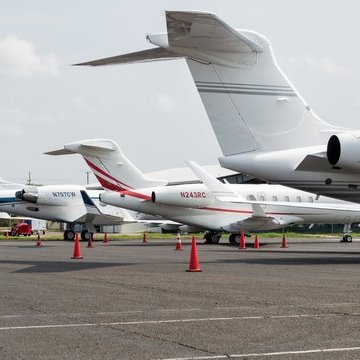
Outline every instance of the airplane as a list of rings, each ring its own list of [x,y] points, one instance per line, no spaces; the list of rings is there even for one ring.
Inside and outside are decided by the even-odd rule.
[[[334,126],[320,119],[302,97],[277,64],[270,42],[264,35],[248,30],[236,30],[215,15],[207,12],[185,11],[166,11],[167,33],[146,35],[147,40],[157,47],[141,51],[77,64],[95,66],[143,62],[184,58],[188,66],[207,113],[223,154],[218,160],[223,167],[244,173],[276,183],[321,195],[360,203],[360,130]]]
[[[232,184],[223,185],[215,177],[207,181],[208,185],[199,183],[191,184],[169,185],[166,180],[160,180],[151,178],[142,173],[124,154],[116,142],[108,139],[89,139],[66,144],[62,149],[46,152],[46,154],[55,155],[81,154],[87,164],[106,191],[99,195],[100,202],[147,214],[158,215],[176,222],[186,224],[188,231],[207,230],[205,237],[207,242],[218,243],[222,232],[230,232],[229,242],[234,243],[239,242],[239,236],[240,230],[253,231],[278,229],[297,224],[312,224],[351,223],[360,221],[360,205],[323,197],[319,200],[315,199],[316,195],[276,185],[258,184],[260,185]],[[254,201],[257,195],[260,201]],[[251,199],[246,201],[245,196]]]
[[[34,186],[10,183],[0,178],[0,211],[19,216],[68,223],[68,228],[64,232],[64,240],[74,240],[75,236],[74,224],[84,224],[85,228],[81,233],[81,239],[85,240],[89,240],[91,233],[96,233],[96,227],[100,225],[116,225],[137,222],[126,210],[100,203],[99,198],[99,194],[103,191],[95,190],[89,190],[82,186],[74,185],[54,185]]]

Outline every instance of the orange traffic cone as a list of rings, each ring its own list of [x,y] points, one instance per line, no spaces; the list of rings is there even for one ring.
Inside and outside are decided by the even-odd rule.
[[[239,245],[239,249],[246,249],[245,236],[244,232],[245,231],[241,230],[240,239]]]
[[[177,239],[176,248],[173,250],[185,250],[182,247],[180,232],[179,230],[177,233]]]
[[[283,235],[281,248],[287,248],[288,247],[285,235],[284,233]]]
[[[87,248],[94,248],[92,240],[93,240],[93,233],[90,233],[90,236],[88,242]]]
[[[105,231],[104,236],[104,238],[103,243],[104,243],[108,244],[109,240],[108,242],[108,235]]]
[[[259,238],[258,240],[258,235],[256,235],[255,238],[254,245],[254,249],[259,249],[260,247]]]
[[[199,266],[197,250],[195,237],[193,235],[192,240],[192,244],[191,249],[190,260],[189,269],[185,271],[190,272],[202,272],[202,271]]]
[[[147,236],[147,234],[144,230],[143,237],[143,243],[148,243]]]
[[[42,241],[40,236],[38,233],[37,238],[36,248],[37,247],[42,247],[43,245],[42,246]]]
[[[80,247],[79,236],[77,232],[75,235],[75,241],[73,255],[71,258],[74,259],[82,259],[83,257],[81,256]]]
[[[7,239],[9,238],[9,234],[7,230],[5,233],[6,240]]]

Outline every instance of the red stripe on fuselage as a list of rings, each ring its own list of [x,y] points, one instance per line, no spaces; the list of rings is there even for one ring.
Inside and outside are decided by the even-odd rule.
[[[144,200],[151,200],[151,196],[150,196],[133,191],[128,190],[125,190],[120,192],[120,194],[121,194],[137,198]]]

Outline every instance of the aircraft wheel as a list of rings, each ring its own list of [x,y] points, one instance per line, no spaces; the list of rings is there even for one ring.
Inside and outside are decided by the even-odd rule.
[[[91,236],[91,233],[86,230],[83,230],[81,233],[81,239],[85,241],[89,241]]]
[[[342,242],[352,242],[352,236],[347,234],[345,235],[344,235],[341,241]]]
[[[216,233],[212,232],[208,232],[204,234],[205,244],[218,244],[220,240],[221,236],[221,234]]]
[[[218,244],[220,240],[221,236],[222,235],[216,234],[212,234],[210,237],[210,241],[208,241],[212,244]]]
[[[234,234],[234,243],[238,245],[240,244],[240,235],[238,234]]]
[[[64,231],[64,240],[71,241],[73,241],[75,237],[75,232],[72,230],[68,230]]]
[[[345,238],[346,238],[346,242],[352,242],[352,236],[350,235],[346,235]]]
[[[229,236],[229,240],[230,244],[235,244],[235,234],[230,234]]]

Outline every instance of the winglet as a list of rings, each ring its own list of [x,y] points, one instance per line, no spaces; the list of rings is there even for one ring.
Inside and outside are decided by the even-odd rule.
[[[203,168],[199,166],[196,162],[192,161],[186,161],[186,163],[195,174],[204,184],[215,196],[228,197],[237,197],[242,200],[246,200],[241,197],[241,196],[230,189],[228,185],[224,184],[216,178]]]

